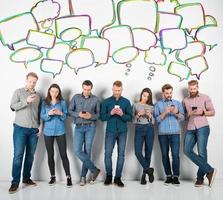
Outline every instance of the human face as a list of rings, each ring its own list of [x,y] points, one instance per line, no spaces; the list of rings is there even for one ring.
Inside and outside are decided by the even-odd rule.
[[[119,87],[115,85],[114,84],[112,89],[113,93],[113,96],[117,99],[119,99],[121,97],[122,91],[123,90],[122,87]]]
[[[146,104],[149,98],[149,93],[147,92],[143,92],[142,96],[141,97],[141,102],[144,104]]]
[[[57,99],[59,93],[59,89],[54,87],[52,87],[49,92],[50,92],[50,95],[52,99]]]
[[[38,79],[34,77],[30,76],[29,76],[26,81],[26,86],[28,90],[34,90],[35,87]]]
[[[197,95],[198,91],[198,85],[189,85],[188,88],[189,94],[191,97],[195,97]]]
[[[166,100],[171,100],[172,99],[172,95],[173,89],[166,89],[165,91],[164,89],[163,95]]]
[[[83,89],[83,94],[85,97],[89,97],[91,95],[92,87],[92,86],[83,85],[82,87]]]

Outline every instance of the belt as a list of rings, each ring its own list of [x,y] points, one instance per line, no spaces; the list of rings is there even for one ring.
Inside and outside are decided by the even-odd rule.
[[[91,126],[95,124],[91,122],[89,123],[77,123],[76,126]]]

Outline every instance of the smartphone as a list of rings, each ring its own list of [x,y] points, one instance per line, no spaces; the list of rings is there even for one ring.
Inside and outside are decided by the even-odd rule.
[[[192,111],[197,110],[197,106],[192,106]]]
[[[86,111],[82,111],[83,114],[86,114]]]
[[[174,107],[176,106],[172,104],[172,105],[169,106]]]
[[[119,109],[121,107],[119,105],[115,105],[114,107],[115,109]]]

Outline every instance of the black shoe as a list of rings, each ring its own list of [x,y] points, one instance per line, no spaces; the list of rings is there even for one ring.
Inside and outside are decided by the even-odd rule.
[[[170,177],[168,176],[165,181],[164,184],[167,185],[172,184],[173,180],[172,177]]]
[[[72,181],[71,177],[67,177],[67,187],[72,187]]]
[[[28,180],[23,180],[23,183],[27,186],[36,186],[37,184],[30,179],[26,179]]]
[[[143,185],[145,185],[147,183],[146,180],[146,173],[143,172],[140,183]]]
[[[179,186],[180,184],[178,177],[173,177],[172,184],[176,186]]]
[[[16,193],[18,190],[18,185],[16,184],[12,184],[9,189],[8,192],[10,194]]]
[[[51,186],[56,184],[56,178],[57,177],[53,176],[49,179],[51,180],[47,183],[50,185],[51,185]]]
[[[154,177],[153,172],[154,174],[154,169],[153,168],[149,168],[146,172],[148,174],[149,178],[149,182],[152,183],[154,181]]]
[[[124,183],[122,182],[120,177],[114,179],[114,184],[120,187],[124,187]]]
[[[112,184],[112,176],[111,175],[107,175],[105,181],[104,180],[104,185],[108,185]]]

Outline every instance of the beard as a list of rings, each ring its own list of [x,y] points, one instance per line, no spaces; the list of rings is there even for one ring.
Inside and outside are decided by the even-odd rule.
[[[198,93],[198,91],[196,92],[192,92],[188,93],[190,94],[190,97],[196,97]]]

